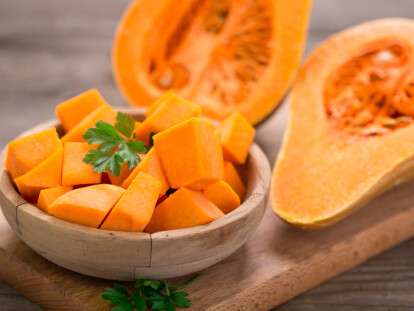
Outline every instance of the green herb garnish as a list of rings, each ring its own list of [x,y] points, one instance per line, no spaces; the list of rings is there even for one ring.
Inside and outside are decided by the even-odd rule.
[[[95,171],[99,173],[107,172],[116,176],[120,175],[122,164],[127,163],[129,168],[132,169],[137,166],[140,161],[139,153],[145,153],[147,149],[142,141],[137,140],[133,134],[135,120],[131,117],[118,111],[115,126],[103,121],[98,121],[95,127],[87,130],[83,137],[90,144],[94,144],[98,145],[97,149],[89,151],[85,157],[84,162],[92,165]]]
[[[187,292],[180,290],[198,277],[198,274],[186,282],[178,286],[171,285],[165,281],[161,280],[140,279],[136,280],[134,288],[132,290],[128,290],[124,285],[117,284],[112,288],[107,288],[102,294],[102,298],[109,301],[113,306],[112,311],[144,311],[148,310],[159,311],[174,311],[178,308],[189,308],[191,305]]]

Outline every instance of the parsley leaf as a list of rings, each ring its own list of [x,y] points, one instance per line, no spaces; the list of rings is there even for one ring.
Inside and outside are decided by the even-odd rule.
[[[124,286],[117,284],[112,288],[106,289],[102,295],[102,298],[109,301],[113,306],[112,311],[145,311],[149,310],[158,311],[176,311],[177,308],[189,308],[191,304],[188,293],[180,289],[194,281],[197,276],[191,278],[183,284],[176,286],[162,280],[140,279],[136,280],[134,288],[129,291]]]
[[[98,121],[94,127],[87,130],[83,137],[89,144],[98,145],[96,149],[90,150],[84,159],[84,162],[94,166],[94,170],[99,173],[107,172],[116,176],[120,175],[122,165],[126,163],[130,169],[136,167],[140,161],[139,153],[144,153],[148,151],[143,142],[137,140],[133,133],[135,124],[135,120],[124,113],[118,112],[116,120],[115,126],[103,121]]]

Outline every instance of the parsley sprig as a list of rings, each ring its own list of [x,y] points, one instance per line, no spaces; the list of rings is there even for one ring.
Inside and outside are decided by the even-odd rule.
[[[83,136],[86,141],[90,144],[98,145],[97,149],[90,150],[84,158],[84,162],[93,165],[95,171],[99,173],[107,172],[116,176],[120,175],[122,164],[127,163],[129,168],[132,169],[137,166],[140,160],[138,153],[145,153],[147,149],[142,141],[137,140],[133,133],[134,131],[135,120],[131,117],[118,111],[115,126],[103,121],[98,121],[95,127],[87,130]]]
[[[148,310],[159,311],[174,311],[178,308],[189,308],[191,305],[187,292],[180,290],[198,277],[197,274],[184,284],[177,286],[172,285],[165,281],[161,280],[140,279],[136,280],[134,288],[135,289],[129,290],[123,285],[117,284],[112,288],[108,288],[103,292],[102,297],[104,300],[108,300],[113,306],[112,311],[144,311]]]

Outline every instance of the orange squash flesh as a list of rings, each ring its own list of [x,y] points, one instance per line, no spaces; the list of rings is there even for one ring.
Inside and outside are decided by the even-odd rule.
[[[43,189],[60,186],[62,181],[62,172],[63,152],[63,148],[59,147],[55,152],[42,162],[25,174],[19,177],[14,180],[19,191],[22,196],[28,201],[32,203],[37,202],[40,191]]]
[[[220,142],[215,128],[210,121],[199,118],[192,118],[155,135],[154,138],[154,146],[170,185],[172,188],[189,187],[196,190],[203,189],[207,184],[223,178],[223,157]]]
[[[101,174],[94,171],[93,166],[88,164],[83,161],[87,153],[91,150],[97,148],[85,142],[65,142],[64,145],[64,152],[62,174],[62,185],[67,186],[84,185],[97,184],[101,182]]]
[[[43,161],[59,148],[61,148],[61,143],[55,128],[50,128],[37,133],[13,140],[8,145],[5,163],[7,171],[9,172],[12,178],[16,178],[26,173]]]
[[[161,182],[161,188],[160,195],[165,194],[170,187],[162,167],[158,155],[153,147],[147,154],[143,156],[140,163],[134,169],[121,185],[125,188],[128,188],[132,182],[140,172],[146,173],[152,176]]]
[[[85,118],[89,114],[95,110],[99,107],[104,105],[108,105],[100,93],[95,89],[91,89],[80,94],[63,102],[56,106],[55,112],[63,128],[67,132],[73,128]]]
[[[37,203],[38,208],[39,208],[45,212],[50,214],[50,208],[53,203],[57,198],[70,191],[74,188],[73,187],[67,186],[57,186],[59,187],[55,187],[41,190],[39,196]]]
[[[271,200],[274,211],[288,222],[304,228],[318,228],[337,222],[392,186],[407,180],[414,168],[414,115],[402,108],[412,106],[412,96],[414,52],[414,21],[398,19],[386,19],[363,24],[334,35],[315,50],[306,62],[294,86],[289,100],[290,118],[282,149],[273,173]]]
[[[165,96],[163,96],[154,104],[158,105],[153,110],[141,124],[135,132],[138,138],[145,143],[148,144],[150,135],[152,133],[157,133],[167,129],[174,125],[193,117],[197,117],[201,115],[201,107],[198,105],[179,97],[173,93],[169,92]]]
[[[210,1],[205,0],[183,1],[171,1],[135,0],[127,10],[118,28],[113,48],[113,68],[116,81],[130,104],[140,106],[147,106],[156,98],[166,91],[172,89],[185,98],[201,104],[204,112],[213,117],[222,119],[236,111],[241,112],[253,125],[266,117],[276,106],[285,93],[298,67],[304,45],[308,20],[311,4],[311,0],[232,0]]]
[[[125,191],[123,188],[114,185],[100,184],[76,189],[66,193],[55,200],[50,208],[50,213],[56,217],[71,222],[91,227],[98,228],[106,216],[117,202]]]
[[[94,127],[98,121],[104,121],[111,124],[114,124],[116,119],[116,113],[110,106],[104,105],[95,110],[84,118],[84,119],[62,137],[62,142],[84,142],[83,136],[86,131],[90,128]]]
[[[207,199],[202,193],[184,188],[180,188],[156,207],[151,221],[144,231],[151,233],[161,231],[185,228],[208,223],[219,218],[225,214],[222,211]]]
[[[224,181],[227,182],[238,195],[241,201],[242,200],[243,200],[245,196],[246,190],[243,182],[237,170],[234,165],[230,162],[225,160],[224,165]]]
[[[240,198],[230,185],[224,181],[220,180],[207,186],[203,193],[207,199],[217,206],[221,211],[226,214],[237,208],[240,204]]]
[[[150,221],[161,190],[161,184],[157,179],[146,173],[140,172],[133,181],[129,187],[119,200],[103,223],[101,229],[117,231],[125,231],[142,232]]]
[[[125,164],[121,166],[121,171],[119,176],[118,176],[111,174],[107,174],[109,179],[110,183],[118,186],[122,186],[125,181],[129,176],[131,174],[131,170],[129,168],[127,164]],[[123,187],[126,188],[128,187]]]
[[[220,126],[221,143],[223,147],[223,154],[225,159],[238,164],[244,164],[246,160],[249,151],[255,135],[255,130],[248,122],[240,113],[234,113],[223,121]]]

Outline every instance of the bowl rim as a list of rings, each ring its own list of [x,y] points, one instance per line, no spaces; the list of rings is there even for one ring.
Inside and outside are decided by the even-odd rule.
[[[66,221],[46,213],[38,208],[36,205],[28,202],[21,196],[15,188],[14,183],[6,170],[4,162],[7,149],[7,144],[3,149],[1,153],[2,163],[0,174],[3,181],[0,186],[0,191],[3,197],[16,208],[16,219],[20,207],[31,207],[27,210],[23,209],[23,212],[30,213],[32,217],[40,218],[39,220],[47,222],[51,225],[60,227],[67,230],[81,232],[95,236],[105,238],[117,236],[124,239],[140,241],[147,240],[153,240],[178,239],[191,236],[204,235],[237,221],[242,218],[247,216],[260,205],[259,203],[268,195],[270,184],[270,165],[268,160],[261,148],[254,142],[249,151],[249,160],[257,169],[258,176],[255,176],[249,195],[245,199],[236,209],[229,213],[210,223],[193,227],[162,231],[154,233],[117,231],[113,231],[90,227]],[[50,120],[39,124],[21,133],[18,137],[24,136],[49,127],[56,127],[60,125],[57,120]],[[126,112],[138,119],[143,118],[145,109],[136,108],[113,107],[118,111]]]

